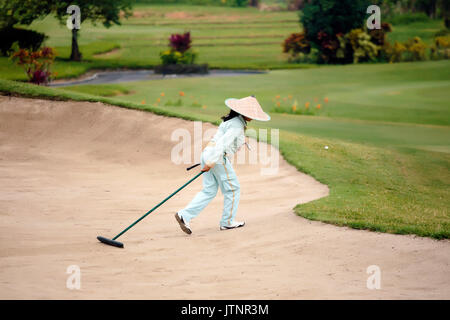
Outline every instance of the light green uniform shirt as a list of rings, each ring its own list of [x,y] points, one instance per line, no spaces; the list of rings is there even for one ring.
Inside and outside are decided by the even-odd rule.
[[[223,158],[224,154],[228,157],[230,157],[240,149],[245,142],[245,138],[244,129],[246,125],[246,120],[240,115],[227,121],[221,123],[215,135],[203,152],[203,161],[209,166],[218,163],[223,163]]]

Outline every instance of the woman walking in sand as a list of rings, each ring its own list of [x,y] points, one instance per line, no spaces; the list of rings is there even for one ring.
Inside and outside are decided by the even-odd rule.
[[[184,232],[188,234],[192,233],[190,225],[190,221],[198,215],[210,202],[216,196],[219,186],[224,196],[224,203],[222,215],[220,222],[220,230],[226,230],[244,226],[245,222],[234,221],[240,198],[240,186],[237,177],[228,157],[230,157],[241,148],[245,141],[245,137],[244,133],[248,122],[252,120],[266,121],[270,120],[270,116],[263,111],[255,96],[251,96],[240,99],[236,99],[232,98],[225,100],[225,104],[231,109],[228,115],[222,117],[222,122],[213,138],[208,144],[201,154],[201,162],[202,171],[206,171],[203,175],[203,188],[186,207],[175,214],[175,218]]]

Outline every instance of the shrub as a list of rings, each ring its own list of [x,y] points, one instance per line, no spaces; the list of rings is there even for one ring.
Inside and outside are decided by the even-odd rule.
[[[15,28],[7,28],[0,30],[0,39],[3,39],[0,43],[0,51],[2,55],[7,56],[10,54],[10,50],[13,44],[17,42],[19,47],[23,49],[28,49],[32,51],[37,51],[43,43],[47,38],[45,34],[30,30]]]
[[[319,53],[318,49],[314,48],[311,48],[310,53],[306,54],[307,53],[299,53],[295,58],[293,57],[289,57],[288,62],[295,63],[317,63],[319,60]]]
[[[385,45],[384,49],[388,58],[389,62],[414,61],[421,61],[426,60],[426,52],[427,46],[419,37],[415,37],[410,39],[404,43],[400,43],[396,41],[393,46],[389,44]]]
[[[407,49],[405,53],[406,53],[405,61],[421,61],[426,60],[426,50],[427,46],[419,37],[415,37],[413,38],[408,40],[405,44],[406,49]]]
[[[387,42],[386,37],[386,36],[388,32],[392,32],[392,26],[388,23],[385,22],[381,23],[381,29],[373,29],[368,31],[369,36],[370,34],[371,40],[372,42],[377,45],[382,46]]]
[[[317,35],[318,50],[320,51],[318,63],[337,63],[339,59],[338,59],[336,55],[340,45],[338,38],[341,34],[333,35],[328,34],[324,32],[319,32]]]
[[[194,64],[197,57],[197,53],[191,48],[191,39],[190,34],[191,33],[187,32],[183,34],[172,34],[169,39],[169,43],[170,49],[159,53],[163,65],[176,64]]]
[[[40,50],[36,51],[32,51],[25,49],[20,49],[11,55],[11,59],[15,61],[19,65],[23,67],[28,77],[30,82],[40,85],[41,84],[47,84],[51,79],[52,74],[50,70],[52,64],[55,58],[56,53],[53,49],[48,47],[45,47]]]
[[[371,39],[370,35],[369,35],[361,29],[356,29],[349,32],[347,36],[353,51],[353,62],[356,63],[363,61],[375,60],[376,56],[378,55],[378,51],[379,47],[370,41]]]
[[[197,57],[197,52],[191,49],[189,50],[184,52],[178,62],[178,63],[185,64],[194,64]]]
[[[162,64],[166,65],[169,64],[192,64],[196,61],[197,54],[195,51],[191,50],[186,51],[183,53],[180,52],[172,49],[168,50],[167,50],[160,53],[161,61],[162,59]]]
[[[393,46],[389,44],[385,44],[385,51],[388,58],[389,62],[393,63],[394,62],[399,62],[403,60],[403,55],[406,50],[407,50],[406,46],[401,43],[396,41]]]
[[[191,42],[190,32],[187,32],[183,34],[172,34],[169,39],[169,45],[173,50],[178,51],[182,53],[190,49],[192,40]]]
[[[343,63],[349,63],[353,62],[353,49],[351,45],[347,35],[340,34],[336,36],[339,42],[339,46],[336,52],[336,58],[340,60]]]
[[[174,50],[167,50],[160,53],[160,57],[162,61],[162,64],[166,65],[167,64],[174,64],[178,63],[182,56],[182,53],[178,51]]]
[[[340,46],[337,52],[337,57],[344,60],[346,62],[350,60],[354,63],[358,63],[358,62],[375,60],[378,54],[380,47],[371,42],[371,36],[365,32],[361,29],[354,29],[347,34],[343,36],[338,36]]]
[[[366,10],[369,4],[368,0],[342,0],[338,1],[332,0],[312,0],[304,6],[303,10],[300,14],[300,19],[305,31],[306,37],[320,52],[320,62],[331,63],[335,63],[339,60],[336,56],[339,45],[338,35],[343,35],[356,28],[360,28],[364,23],[366,16]]]
[[[310,43],[309,42],[306,38],[305,34],[303,32],[299,33],[293,33],[287,38],[285,40],[283,44],[283,52],[285,53],[289,53],[291,57],[291,59],[296,59],[300,53],[305,54],[306,54],[310,53],[311,49]]]
[[[434,43],[431,47],[431,58],[435,60],[442,59],[449,59],[450,57],[450,36],[443,36],[441,37],[436,37],[434,41]]]

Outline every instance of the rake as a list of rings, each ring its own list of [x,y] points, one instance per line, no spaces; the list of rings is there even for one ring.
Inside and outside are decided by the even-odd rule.
[[[198,173],[198,174],[183,185],[154,207],[122,231],[113,238],[111,239],[102,236],[98,236],[97,239],[101,242],[105,244],[121,248],[125,247],[123,243],[116,240],[117,239],[134,226],[155,210],[184,188],[189,184],[199,177],[200,175],[204,173],[204,171],[202,171]],[[198,164],[188,168],[186,169],[189,170],[199,165],[200,164]]]

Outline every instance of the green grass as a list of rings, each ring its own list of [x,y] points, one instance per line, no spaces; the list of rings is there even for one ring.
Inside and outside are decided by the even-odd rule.
[[[385,21],[392,24],[401,25],[405,25],[413,23],[422,22],[427,22],[431,20],[426,13],[422,12],[406,12],[408,13],[396,14],[392,15],[385,18]]]
[[[345,142],[335,139],[315,139],[308,136],[290,135],[284,133],[280,145],[284,157],[294,165],[330,186],[330,197],[296,206],[296,213],[306,218],[353,228],[400,234],[414,234],[442,239],[450,236],[449,194],[448,190],[450,154],[446,153],[415,150],[404,152],[389,147],[379,148],[366,145]],[[324,150],[323,145],[328,145],[330,149]]]
[[[125,96],[117,99],[140,103],[144,100],[152,106],[160,97],[162,105],[165,100],[178,98],[179,91],[185,92],[186,106],[196,100],[207,106],[206,114],[215,117],[224,104],[216,97],[256,95],[268,111],[276,106],[276,95],[283,105],[291,106],[296,99],[299,107],[303,107],[306,102],[310,102],[312,108],[320,102],[322,109],[317,114],[321,119],[322,126],[317,127],[318,131],[334,130],[334,132],[326,132],[324,136],[337,134],[344,138],[351,136],[354,132],[344,132],[345,126],[355,127],[363,133],[362,141],[369,139],[375,125],[388,136],[392,126],[399,127],[391,136],[396,136],[401,143],[403,134],[399,134],[399,130],[409,135],[408,127],[417,130],[412,124],[443,126],[449,126],[448,105],[444,103],[450,90],[450,82],[449,61],[432,61],[420,63],[372,64],[321,67],[305,70],[277,70],[261,75],[248,75],[240,77],[197,78],[185,79],[155,80],[120,84],[124,87],[134,91],[133,95]],[[283,127],[291,131],[296,131],[298,126],[302,128],[302,133],[314,134],[317,118],[298,117],[294,115],[274,114],[272,122],[278,127]],[[92,89],[92,85],[78,86],[80,91]],[[423,126],[423,135],[427,135],[428,126]],[[190,112],[190,108],[180,108],[184,112]],[[389,142],[380,136],[381,143]],[[165,98],[159,96],[164,90]],[[328,103],[323,102],[325,97],[329,99]],[[338,127],[334,128],[329,123],[333,123]],[[370,132],[364,133],[365,127]],[[100,89],[103,85],[96,85]]]
[[[123,95],[129,95],[135,92],[130,89],[118,84],[105,84],[100,86],[75,86],[65,87],[64,90],[67,91],[86,93],[90,95],[95,95],[105,97],[111,97]]]
[[[30,28],[50,35],[47,45],[56,47],[58,55],[54,68],[60,78],[75,77],[91,69],[114,68],[150,68],[159,63],[159,52],[167,47],[167,40],[171,33],[191,31],[194,47],[199,53],[199,63],[209,63],[212,68],[273,69],[269,74],[236,77],[170,79],[108,85],[89,85],[55,89],[4,80],[0,80],[0,93],[65,100],[96,101],[191,120],[200,120],[218,124],[219,116],[226,112],[223,103],[224,98],[255,95],[267,111],[274,109],[278,101],[285,108],[291,108],[294,103],[303,110],[308,102],[315,116],[273,113],[270,123],[251,122],[251,128],[272,127],[280,130],[280,150],[287,161],[330,187],[330,197],[297,206],[295,212],[305,217],[334,224],[393,233],[408,233],[437,238],[449,238],[450,231],[449,196],[450,118],[449,113],[450,61],[389,64],[367,64],[344,66],[321,66],[287,63],[287,57],[281,53],[281,43],[290,33],[301,31],[296,12],[261,12],[252,8],[176,5],[136,5],[134,17],[123,21],[123,26],[108,29],[86,23],[82,25],[80,44],[84,59],[80,64],[68,61],[71,40],[69,30],[50,17],[32,24]],[[403,41],[419,35],[426,43],[431,44],[434,34],[442,28],[442,22],[430,20],[403,25],[394,25],[389,41]],[[0,60],[0,74],[3,79],[25,80],[25,72],[3,56]],[[165,106],[167,101],[183,100],[182,106]],[[180,98],[180,90],[187,94]]]
[[[325,106],[313,116],[271,113],[272,121],[265,123],[251,122],[250,127],[255,129],[267,127],[280,129],[280,150],[286,160],[300,170],[311,175],[331,188],[329,197],[295,207],[297,214],[307,218],[355,228],[402,234],[413,234],[441,239],[450,237],[449,188],[450,175],[449,80],[450,61],[435,62],[342,66],[303,70],[276,70],[268,74],[236,77],[171,79],[120,84],[121,90],[133,90],[131,94],[110,98],[88,95],[82,92],[105,92],[115,87],[97,85],[76,87],[74,92],[0,80],[0,91],[29,96],[41,96],[51,99],[67,99],[97,101],[193,120],[197,119],[217,124],[220,116],[227,112],[222,100],[229,97],[243,97],[254,93],[266,111],[272,109],[279,94],[282,102],[288,104],[295,98],[302,103],[307,100],[313,102],[315,96]],[[179,91],[185,92],[183,106],[164,106],[166,101],[180,99]],[[207,108],[190,106],[195,101]],[[325,96],[330,98],[327,105],[322,100]]]
[[[393,25],[393,32],[388,33],[387,40],[393,43],[396,41],[402,42],[406,42],[407,40],[417,36],[421,38],[427,45],[432,45],[435,33],[445,28],[442,20],[431,20],[426,22],[416,22],[408,24]]]
[[[101,62],[104,66],[107,62],[122,66],[135,65],[150,67],[160,63],[159,52],[167,48],[169,36],[174,33],[179,33],[189,30],[193,38],[193,46],[199,53],[199,63],[208,62],[212,68],[240,68],[246,65],[252,68],[270,68],[273,63],[277,67],[288,64],[285,57],[281,51],[281,43],[289,34],[300,30],[297,16],[295,12],[261,12],[253,8],[237,8],[181,5],[174,6],[168,5],[138,5],[134,7],[135,15],[126,20],[122,20],[122,26],[117,26],[107,29],[100,25],[96,26],[86,23],[81,28],[80,45],[97,44],[102,41],[119,44],[122,49],[109,56],[93,58],[90,56],[85,58],[96,62]],[[33,23],[30,28],[51,35],[47,45],[59,47],[70,47],[71,42],[70,33],[65,26],[61,26],[54,18],[49,17],[43,20]],[[239,64],[235,58],[237,51],[241,57]],[[64,56],[68,57],[69,50]]]
[[[71,48],[69,47],[54,47],[57,53],[57,57],[53,66],[52,67],[52,71],[56,73],[56,78],[60,79],[65,78],[70,78],[84,73],[93,68],[107,68],[114,67],[114,63],[104,63],[103,66],[101,61],[97,62],[88,61],[82,62],[77,62],[67,61],[70,56]],[[6,57],[0,57],[0,76],[5,79],[24,81],[27,80],[26,74],[22,68],[14,64],[13,61]],[[81,45],[80,49],[83,53],[84,58],[91,60],[95,54],[107,52],[111,50],[120,48],[119,44],[112,42],[97,42],[87,45]]]
[[[193,38],[193,47],[199,54],[198,63],[208,63],[211,68],[234,69],[244,68],[249,69],[278,69],[311,68],[315,65],[295,64],[287,63],[287,55],[282,53],[282,43],[289,34],[301,31],[297,13],[292,11],[263,12],[253,8],[240,8],[209,6],[181,5],[155,5],[137,4],[134,8],[134,15],[128,19],[122,19],[122,26],[114,26],[108,29],[99,24],[95,26],[88,22],[83,23],[80,33],[79,42],[84,61],[78,64],[66,60],[70,57],[71,35],[70,31],[51,16],[35,21],[29,28],[46,34],[50,37],[46,44],[57,49],[58,58],[54,66],[58,78],[76,77],[91,69],[135,68],[151,68],[160,63],[159,53],[167,48],[170,34],[190,31]],[[404,41],[416,35],[421,36],[426,43],[431,44],[434,33],[442,28],[442,21],[431,21],[394,26],[394,31],[388,35],[390,41]],[[14,80],[25,80],[25,75],[21,68],[14,65],[8,58],[0,57],[0,78]],[[109,54],[105,52],[117,49]]]
[[[41,98],[45,99],[66,101],[71,100],[78,101],[101,102],[126,108],[147,111],[160,115],[171,117],[176,117],[188,120],[199,120],[216,124],[218,124],[218,121],[214,122],[201,117],[200,118],[182,114],[158,107],[154,107],[146,105],[140,105],[135,103],[119,101],[119,100],[108,97],[104,97],[96,95],[92,95],[69,90],[57,89],[9,80],[0,79],[0,93],[4,95],[13,96],[18,96],[32,98]]]

